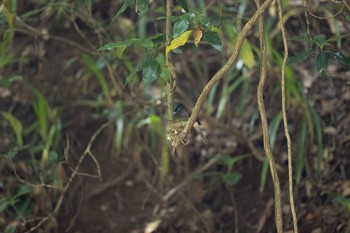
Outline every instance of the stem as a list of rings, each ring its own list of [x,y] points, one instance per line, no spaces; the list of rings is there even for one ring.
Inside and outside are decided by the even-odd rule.
[[[189,133],[198,116],[200,110],[204,102],[215,84],[219,82],[225,73],[229,71],[235,62],[240,52],[243,43],[248,33],[252,28],[259,18],[271,4],[273,0],[266,0],[263,5],[257,9],[255,13],[244,26],[237,40],[231,55],[228,60],[206,85],[198,98],[194,108],[190,117],[183,131],[181,140],[174,146],[174,151],[181,147],[182,144]]]
[[[169,53],[165,53],[166,63],[171,75],[169,82],[167,84],[167,97],[168,115],[168,119],[171,120],[173,119],[173,108],[174,110],[173,98],[175,87],[176,81],[176,77],[174,73],[172,70],[171,65],[169,61],[170,57]],[[171,21],[170,19],[172,15],[173,1],[171,0],[167,0],[166,3],[166,46],[170,45],[171,39],[171,34],[172,28]]]

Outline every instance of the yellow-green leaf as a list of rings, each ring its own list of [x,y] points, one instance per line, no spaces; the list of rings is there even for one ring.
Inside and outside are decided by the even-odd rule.
[[[250,44],[248,40],[245,40],[242,46],[240,54],[240,57],[245,65],[249,68],[251,68],[253,67],[255,62],[254,57],[254,55]]]
[[[184,45],[185,44],[192,33],[192,30],[187,30],[181,34],[176,38],[172,40],[170,45],[166,47],[166,54],[167,54],[172,50],[173,50],[179,47]]]
[[[15,133],[17,141],[17,145],[20,146],[24,145],[23,144],[22,134],[23,130],[22,124],[20,120],[15,117],[15,116],[10,113],[6,112],[2,112],[3,117],[10,122],[10,124],[12,128]]]

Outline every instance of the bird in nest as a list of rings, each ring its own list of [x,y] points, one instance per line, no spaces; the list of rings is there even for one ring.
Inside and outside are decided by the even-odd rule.
[[[173,147],[178,144],[178,143],[181,139],[182,135],[181,135],[191,114],[191,111],[182,104],[180,102],[175,108],[173,114],[173,119],[169,121],[166,128],[166,132],[169,140],[170,140]],[[195,130],[200,136],[204,144],[208,144],[208,140],[201,130],[200,125],[202,125],[202,123],[197,119],[193,127]],[[183,140],[181,143],[184,144]]]

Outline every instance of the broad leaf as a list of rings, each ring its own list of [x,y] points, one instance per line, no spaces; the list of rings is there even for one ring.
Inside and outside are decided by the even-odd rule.
[[[316,60],[316,68],[319,73],[323,76],[327,73],[326,72],[328,65],[328,58],[326,53],[325,52],[321,52],[317,55]]]
[[[332,53],[334,58],[335,59],[339,62],[346,66],[348,68],[350,68],[350,58],[346,57],[345,55],[340,52],[334,52]]]
[[[155,58],[151,57],[149,57],[143,65],[142,73],[145,84],[148,85],[150,84],[157,79],[159,66]]]
[[[308,51],[305,51],[294,56],[292,56],[288,57],[287,61],[287,65],[291,65],[305,61],[310,55],[311,54],[311,50],[306,50]]]
[[[189,12],[189,7],[186,0],[177,0],[177,1],[183,9],[187,12]]]
[[[326,38],[324,34],[320,34],[316,35],[313,39],[316,44],[322,49],[327,42]]]
[[[208,42],[212,47],[220,51],[222,50],[222,45],[220,41],[217,33],[211,30],[205,30],[203,34],[204,40]]]
[[[166,47],[166,54],[167,54],[171,51],[179,47],[184,45],[185,44],[192,33],[192,30],[187,30],[189,31],[186,31],[176,38],[172,40],[170,45]]]
[[[171,75],[169,70],[167,66],[166,65],[165,56],[163,54],[159,54],[156,59],[159,65],[159,76],[163,79],[168,82],[170,81],[170,77]]]
[[[148,38],[147,39],[143,39],[139,41],[139,43],[140,45],[148,50],[152,49],[154,46],[154,41],[153,43],[152,39]]]
[[[136,9],[137,9],[136,11],[143,15],[144,14],[148,11],[149,0],[136,0]]]
[[[192,13],[184,13],[174,25],[173,30],[173,38],[175,38],[177,37],[188,29],[190,22],[190,21],[195,15]]]

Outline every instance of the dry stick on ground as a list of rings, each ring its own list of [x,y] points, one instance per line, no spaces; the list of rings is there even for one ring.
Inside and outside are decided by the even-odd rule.
[[[36,231],[39,227],[45,223],[51,216],[55,216],[58,212],[60,209],[64,199],[66,193],[70,187],[72,183],[72,181],[79,172],[82,163],[87,155],[89,155],[93,160],[96,166],[97,171],[97,175],[90,175],[90,177],[100,178],[100,182],[102,179],[100,166],[96,158],[91,151],[91,149],[92,145],[96,138],[102,131],[105,128],[111,123],[108,122],[104,124],[92,135],[92,136],[84,152],[80,157],[80,158],[71,175],[66,185],[64,186],[62,191],[59,197],[53,212],[42,218],[39,223],[38,223],[27,231],[24,233],[28,233]]]
[[[288,56],[288,47],[285,29],[283,20],[282,9],[282,5],[281,0],[277,0],[278,7],[279,21],[283,40],[284,50],[284,55],[282,64],[281,79],[281,91],[282,101],[281,99],[282,107],[282,114],[284,126],[285,135],[287,142],[288,165],[289,191],[290,205],[292,214],[294,229],[294,233],[298,233],[297,218],[295,210],[294,202],[293,187],[293,182],[292,161],[292,157],[291,140],[288,128],[288,121],[286,111],[286,96],[285,79],[286,64]]]
[[[197,118],[201,108],[204,102],[215,84],[220,81],[224,74],[230,70],[234,64],[239,54],[244,41],[248,33],[252,28],[259,18],[266,10],[271,4],[273,0],[266,0],[257,10],[255,13],[244,26],[237,40],[231,55],[228,60],[216,74],[212,78],[206,85],[198,98],[194,108],[190,117],[186,124],[181,136],[180,141],[179,139],[174,147],[175,151],[180,148],[188,135],[191,129]]]
[[[270,143],[268,125],[263,98],[263,93],[265,81],[266,80],[267,68],[266,62],[267,60],[266,43],[264,37],[265,33],[264,32],[263,16],[259,20],[259,39],[260,43],[261,57],[260,78],[257,90],[257,99],[258,107],[262,125],[263,135],[264,149],[266,154],[269,161],[271,175],[274,187],[275,214],[275,223],[278,233],[283,233],[283,225],[281,205],[281,197],[280,184],[276,168],[276,164],[271,150]],[[260,1],[256,0],[256,5],[258,6],[260,5]]]

